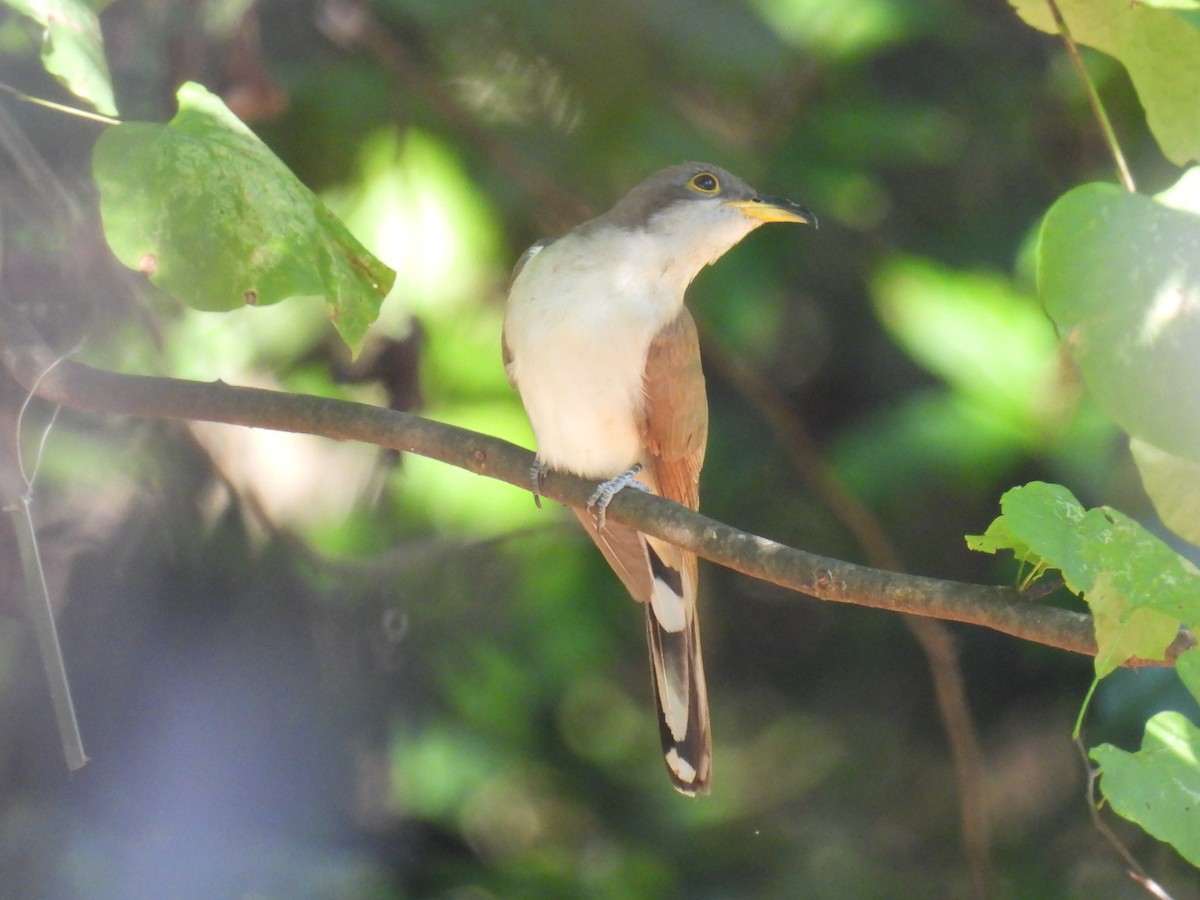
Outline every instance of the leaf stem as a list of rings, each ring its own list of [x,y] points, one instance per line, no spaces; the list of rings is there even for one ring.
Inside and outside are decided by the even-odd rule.
[[[1098,94],[1085,66],[1078,48],[1072,36],[1056,0],[1046,0],[1076,71],[1083,85],[1093,112],[1099,124],[1105,140],[1113,157],[1117,172],[1118,179],[1128,192],[1135,193],[1137,189],[1118,142],[1116,135]]]
[[[19,100],[60,112],[108,125],[118,125],[122,123],[119,119],[69,106],[29,95],[9,85],[0,82],[0,90],[13,96]]]

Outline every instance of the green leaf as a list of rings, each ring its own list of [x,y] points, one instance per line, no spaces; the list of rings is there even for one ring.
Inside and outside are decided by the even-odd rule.
[[[1090,756],[1101,768],[1100,790],[1116,812],[1172,846],[1195,866],[1200,864],[1200,731],[1181,713],[1167,711],[1156,714],[1147,724],[1141,750],[1135,753],[1129,753],[1111,745],[1104,744],[1091,749]]]
[[[1058,0],[1058,5],[1075,41],[1096,48],[1118,59],[1128,71],[1146,113],[1148,124],[1166,156],[1180,166],[1200,158],[1200,31],[1195,26],[1194,11],[1120,0]],[[1011,0],[1019,16],[1031,26],[1052,34],[1059,33],[1046,0]]]
[[[1200,703],[1200,648],[1193,647],[1180,655],[1176,660],[1175,669],[1185,686],[1197,703]]]
[[[1200,546],[1200,464],[1176,456],[1137,438],[1130,440],[1130,448],[1144,487],[1163,523],[1178,535],[1193,544]]]
[[[1113,574],[1106,572],[1098,576],[1086,599],[1092,613],[1098,650],[1094,663],[1096,678],[1104,678],[1129,658],[1162,659],[1164,649],[1175,637],[1179,629],[1179,620],[1154,609],[1133,606],[1125,595],[1115,587]]]
[[[1001,514],[989,527],[985,535],[966,537],[970,548],[993,553],[1000,549],[1011,549],[1018,559],[1040,571],[1048,567],[1061,570],[1068,588],[1078,595],[1091,589],[1095,575],[1080,556],[1076,530],[1087,513],[1070,491],[1061,485],[1033,482],[1010,490],[1001,497]]]
[[[101,193],[101,207],[106,239],[123,264],[147,273],[153,283],[192,308],[217,311],[275,303],[291,297],[322,296],[341,338],[356,351],[396,275],[367,252],[346,228],[222,102],[199,85],[188,83],[179,89],[179,111],[169,124],[126,123],[110,129],[99,139],[93,155],[94,174]]]
[[[1184,459],[1200,462],[1200,363],[1200,222],[1199,214],[1180,208],[1182,197],[1173,190],[1168,203],[1095,183],[1074,189],[1059,199],[1045,216],[1038,249],[1038,281],[1045,306],[1078,364],[1099,406],[1130,433]]]
[[[96,13],[80,0],[2,0],[13,10],[33,20],[44,29],[41,54],[43,66],[72,93],[90,103],[98,112],[111,116],[117,115],[111,80],[105,58],[101,31]]]
[[[1095,664],[1098,677],[1102,677],[1131,657],[1162,660],[1181,623],[1193,628],[1200,620],[1200,570],[1131,518],[1106,506],[1085,511],[1073,495],[1063,486],[1035,482],[1006,492],[1001,499],[1001,514],[983,536],[968,537],[968,546],[989,552],[1007,548],[1037,571],[1052,568],[1062,571],[1068,589],[1085,597],[1094,616],[1098,649]]]
[[[1200,573],[1194,565],[1133,519],[1109,506],[1089,510],[1080,526],[1081,554],[1093,572],[1111,575],[1113,587],[1127,596],[1135,606],[1156,610],[1172,617],[1190,628],[1200,624]]]

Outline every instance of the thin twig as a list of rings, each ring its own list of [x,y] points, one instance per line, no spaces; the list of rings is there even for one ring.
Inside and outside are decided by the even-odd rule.
[[[1075,69],[1083,85],[1090,104],[1115,163],[1118,179],[1128,192],[1136,193],[1136,186],[1118,142],[1115,132],[1096,89],[1088,73],[1080,53],[1056,0],[1046,0]]]
[[[0,82],[0,90],[9,94],[22,101],[52,110],[107,125],[121,125],[121,120],[109,116],[80,109],[29,95],[9,85]]]
[[[1130,851],[1102,819],[1099,805],[1096,798],[1096,782],[1101,773],[1100,769],[1092,765],[1087,749],[1081,737],[1077,734],[1072,740],[1080,754],[1086,775],[1085,798],[1094,827],[1106,840],[1120,857],[1127,867],[1127,875],[1146,890],[1152,896],[1161,900],[1172,900],[1165,889],[1149,876]]]

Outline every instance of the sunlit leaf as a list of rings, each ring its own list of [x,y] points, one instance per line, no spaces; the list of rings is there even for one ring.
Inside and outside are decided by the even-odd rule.
[[[1091,589],[1096,574],[1081,555],[1076,536],[1077,529],[1087,513],[1069,490],[1059,485],[1034,482],[1005,492],[1001,500],[1001,514],[989,527],[984,536],[967,536],[968,546],[979,551],[995,553],[1000,549],[1011,549],[1020,560],[1037,568],[1053,568],[1061,571],[1069,588],[1078,594]]]
[[[229,310],[245,305],[265,305],[300,296],[323,296],[336,329],[349,346],[357,348],[395,277],[393,272],[368,253],[339,221],[219,99],[197,84],[186,84],[179,89],[179,111],[168,125],[131,123],[109,129],[96,145],[93,161],[106,237],[115,254],[125,265],[147,273],[153,283],[189,306],[204,310]]]
[[[92,104],[98,112],[111,116],[117,115],[111,80],[105,58],[102,35],[96,13],[86,4],[77,0],[3,0],[5,5],[33,20],[44,29],[41,56],[44,67],[72,93]]]
[[[1167,710],[1152,717],[1147,724],[1141,750],[1135,753],[1129,753],[1106,743],[1091,749],[1090,756],[1101,768],[1100,790],[1117,813],[1138,824],[1151,834],[1175,847],[1178,852],[1195,865],[1200,865],[1200,731],[1182,714]]]
[[[1068,589],[1085,597],[1095,617],[1098,650],[1095,665],[1100,678],[1132,656],[1161,660],[1182,623],[1192,628],[1200,619],[1200,571],[1134,520],[1107,506],[1085,510],[1063,486],[1035,482],[1006,492],[1001,501],[1002,515],[992,523],[985,535],[967,537],[969,547],[987,552],[1009,549],[1037,570],[1060,569]]]
[[[1058,0],[1058,5],[1075,41],[1096,48],[1117,58],[1126,67],[1146,112],[1147,122],[1167,157],[1179,165],[1200,159],[1200,30],[1193,26],[1195,12],[1175,5],[1138,3],[1127,0]],[[1046,0],[1010,0],[1023,20],[1034,27],[1055,35],[1059,32]]]
[[[1039,285],[1045,306],[1078,364],[1097,403],[1127,431],[1175,455],[1200,462],[1200,357],[1200,215],[1107,185],[1093,183],[1071,191],[1057,201],[1046,216],[1040,238],[1038,270]]]

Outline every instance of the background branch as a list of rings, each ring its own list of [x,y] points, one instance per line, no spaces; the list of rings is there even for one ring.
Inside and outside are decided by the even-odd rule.
[[[58,355],[8,307],[0,303],[0,361],[20,384],[48,401],[91,413],[209,421],[359,441],[431,458],[527,489],[533,453],[503,440],[413,415],[347,401],[211,383],[112,373],[65,360],[38,381]],[[607,510],[612,519],[681,546],[728,568],[820,599],[979,625],[1030,641],[1086,655],[1096,653],[1090,616],[1028,602],[1015,588],[974,585],[879,570],[816,555],[728,526],[664,499],[639,492],[621,492]],[[584,506],[595,484],[564,473],[552,472],[545,481],[543,495],[573,507]],[[1168,651],[1168,662],[1196,642],[1191,634],[1181,633]],[[1162,664],[1151,661],[1130,660],[1127,665]]]

